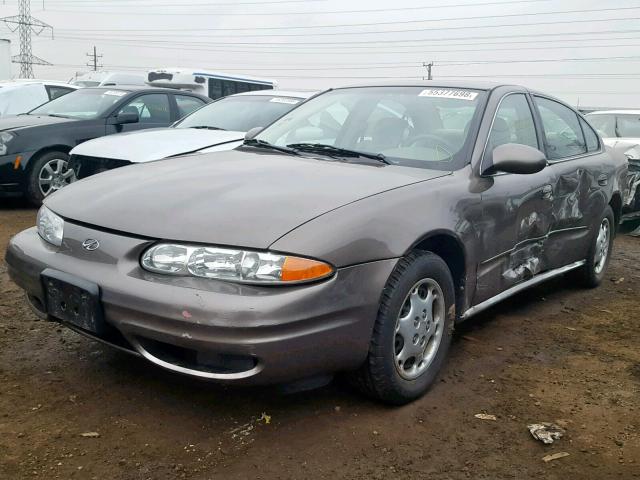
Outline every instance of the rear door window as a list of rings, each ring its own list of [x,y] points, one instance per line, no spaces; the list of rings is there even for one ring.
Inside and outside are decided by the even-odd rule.
[[[557,160],[587,153],[587,148],[584,136],[578,119],[578,115],[572,110],[564,105],[555,101],[541,97],[534,97],[538,108],[544,129],[545,145],[547,156],[550,160]]]
[[[119,113],[132,111],[135,107],[138,113],[141,124],[142,123],[167,124],[171,124],[171,118],[168,95],[164,94],[147,94],[135,98],[131,102],[121,109]]]
[[[175,95],[178,113],[178,119],[182,118],[187,115],[204,105],[203,101],[195,97],[183,95]]]

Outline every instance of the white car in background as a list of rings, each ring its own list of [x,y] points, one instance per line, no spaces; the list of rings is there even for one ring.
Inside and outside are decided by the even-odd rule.
[[[45,103],[78,89],[80,87],[62,82],[39,80],[15,80],[11,81],[0,82],[0,117],[22,114],[28,112]]]
[[[167,128],[162,128],[111,135],[88,141],[77,146],[70,153],[70,164],[79,179],[107,170],[135,163],[142,163],[190,153],[230,150],[240,145],[246,132],[257,127],[265,127],[317,92],[270,90],[262,90],[235,94],[212,102],[195,111]]]
[[[585,117],[601,136],[606,145],[624,153],[627,157],[629,162],[629,194],[625,200],[623,222],[634,227],[640,226],[640,110],[607,110],[588,113]]]

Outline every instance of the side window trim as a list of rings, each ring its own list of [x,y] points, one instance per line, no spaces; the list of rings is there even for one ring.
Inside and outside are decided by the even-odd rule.
[[[485,140],[480,160],[480,173],[483,169],[487,151],[488,145],[495,121],[503,101],[509,96],[519,94],[524,96],[528,104],[533,121],[536,133],[536,137],[539,149],[546,154],[545,150],[541,150],[541,143],[542,139],[539,125],[536,116],[537,111],[532,108],[534,103],[530,97],[528,92],[524,91],[512,91],[504,94],[500,99],[493,112],[492,119]],[[510,175],[506,173],[499,172],[494,174],[488,176],[505,175]]]

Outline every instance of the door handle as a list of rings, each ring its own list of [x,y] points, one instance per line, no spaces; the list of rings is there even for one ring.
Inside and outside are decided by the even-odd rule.
[[[552,198],[553,188],[551,185],[548,184],[544,186],[542,190],[543,196],[543,198]]]
[[[597,181],[600,186],[606,186],[608,183],[608,178],[607,176],[603,174],[598,177]]]

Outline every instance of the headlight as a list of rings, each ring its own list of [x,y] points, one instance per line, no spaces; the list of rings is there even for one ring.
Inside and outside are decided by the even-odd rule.
[[[258,284],[292,284],[323,279],[333,274],[334,268],[329,264],[315,260],[266,252],[203,246],[195,246],[176,244],[158,244],[148,249],[143,255],[141,261],[142,267],[150,272],[181,276],[191,276]]]
[[[7,145],[15,136],[15,135],[9,132],[0,132],[0,155],[4,155],[7,153],[8,149],[8,145]]]
[[[56,246],[61,246],[63,237],[64,220],[43,205],[38,211],[37,220],[37,229],[40,236],[46,241]]]

